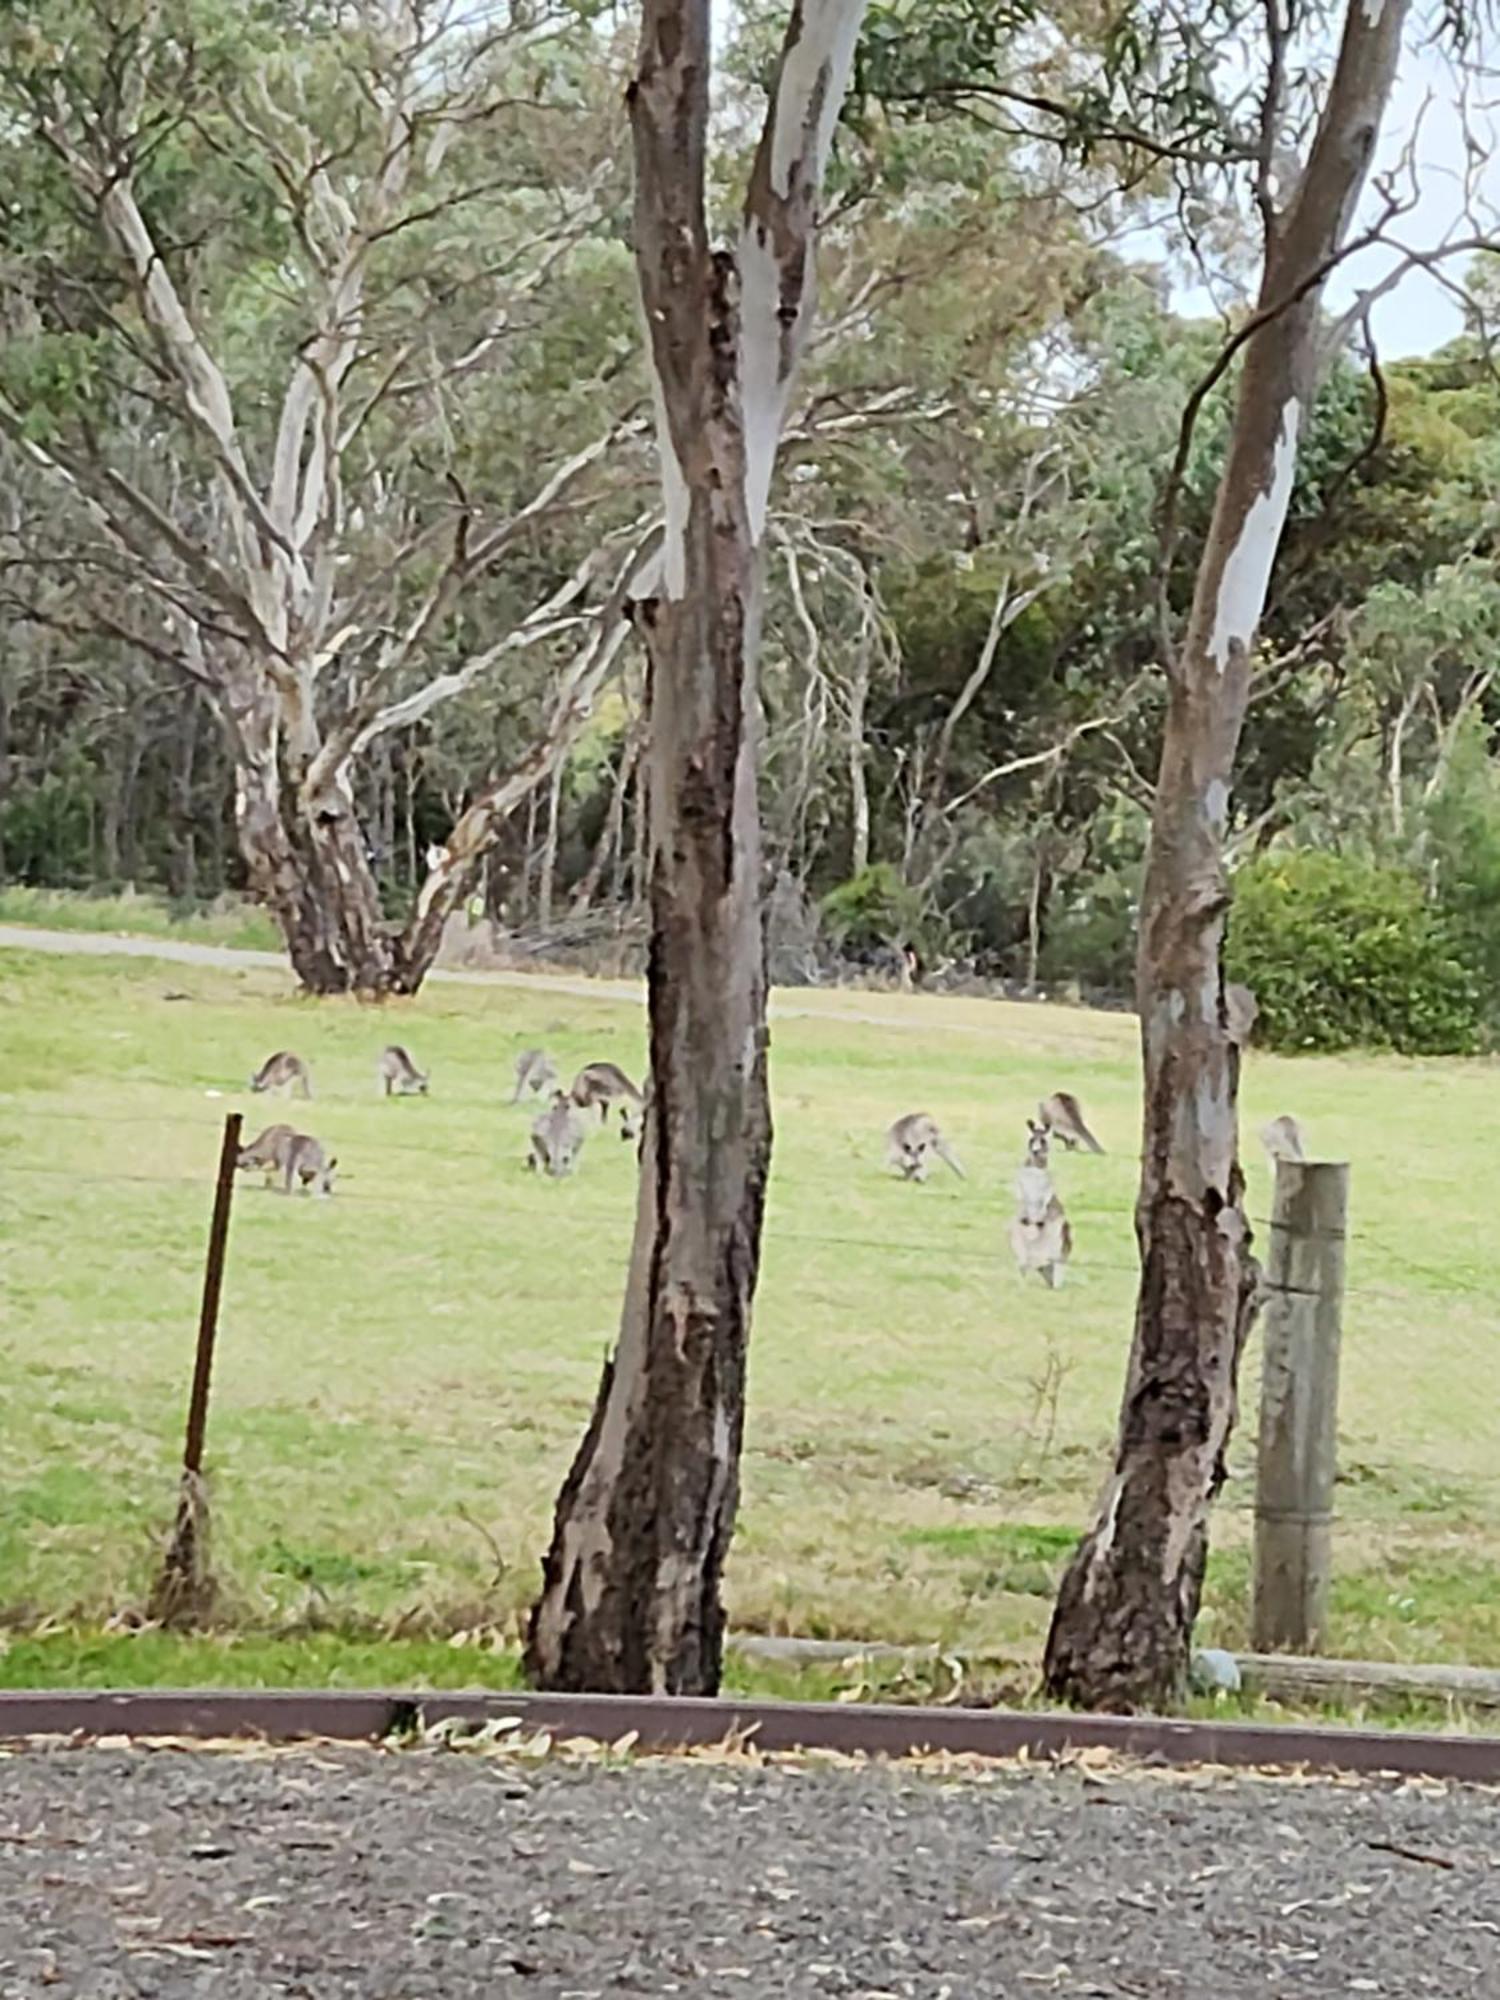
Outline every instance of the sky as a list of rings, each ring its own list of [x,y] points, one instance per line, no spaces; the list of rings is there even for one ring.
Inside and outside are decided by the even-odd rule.
[[[1395,173],[1415,133],[1415,176],[1402,176],[1402,187],[1415,187],[1416,205],[1392,225],[1391,234],[1412,250],[1431,251],[1449,237],[1474,235],[1474,223],[1464,220],[1464,177],[1468,159],[1466,132],[1481,142],[1490,156],[1480,168],[1477,186],[1481,200],[1500,210],[1500,160],[1497,155],[1497,118],[1490,102],[1500,103],[1500,83],[1491,81],[1472,89],[1466,111],[1461,85],[1445,55],[1409,39],[1383,130],[1374,170],[1353,233],[1375,221],[1381,206],[1375,183],[1382,171]],[[1430,272],[1413,268],[1371,310],[1377,352],[1388,361],[1431,352],[1461,332],[1463,319],[1462,303]],[[1352,255],[1331,278],[1326,300],[1333,311],[1347,310],[1361,292],[1378,282],[1397,260],[1394,252],[1378,248]],[[1206,293],[1185,284],[1176,301],[1184,310],[1201,311],[1210,307]],[[1456,255],[1444,266],[1458,279],[1468,259]]]

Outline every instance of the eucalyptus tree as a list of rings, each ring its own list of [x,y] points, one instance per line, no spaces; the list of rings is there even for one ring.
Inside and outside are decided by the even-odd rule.
[[[1096,1707],[1150,1706],[1172,1700],[1183,1688],[1206,1558],[1210,1506],[1224,1475],[1224,1452],[1235,1418],[1238,1363],[1255,1309],[1257,1281],[1238,1154],[1237,1103],[1241,1048],[1223,977],[1223,939],[1230,898],[1223,855],[1237,751],[1250,689],[1252,656],[1293,488],[1298,455],[1329,344],[1321,307],[1325,285],[1346,246],[1398,68],[1407,0],[1351,0],[1331,67],[1311,107],[1294,85],[1310,24],[1276,6],[1268,10],[1252,190],[1265,244],[1257,300],[1224,349],[1215,376],[1239,361],[1233,416],[1185,628],[1163,633],[1168,696],[1140,915],[1137,982],[1144,1079],[1142,1168],[1136,1218],[1142,1272],[1114,1461],[1093,1523],[1064,1577],[1049,1636],[1044,1673],[1052,1694]],[[1190,402],[1165,507],[1169,541],[1176,481],[1190,448],[1196,403]]]
[[[0,372],[0,437],[50,485],[51,508],[21,523],[7,571],[68,576],[68,603],[42,591],[37,615],[106,633],[190,678],[212,702],[234,759],[236,826],[248,882],[279,919],[297,975],[312,990],[415,988],[505,815],[550,770],[622,648],[624,594],[650,529],[627,453],[632,387],[600,304],[625,299],[609,46],[573,6],[500,5],[473,15],[442,0],[352,0],[348,6],[208,7],[195,0],[54,0],[9,8],[0,36],[0,149],[9,182],[0,301],[9,338]],[[470,689],[520,671],[528,654],[545,663],[537,737],[513,767],[483,774],[469,791],[402,928],[386,923],[360,811],[360,773],[372,751]],[[595,295],[565,356],[556,331],[582,278]]]
[[[771,1143],[767,1086],[756,674],[768,513],[778,449],[814,312],[813,250],[824,171],[865,0],[793,0],[733,248],[714,243],[709,215],[711,0],[644,0],[637,68],[629,93],[635,169],[634,239],[654,397],[664,519],[660,587],[634,608],[649,658],[650,1087],[632,1253],[619,1338],[561,1497],[526,1649],[530,1674],[545,1687],[696,1693],[717,1690],[725,1631],[720,1581],[737,1511],[747,1352]]]

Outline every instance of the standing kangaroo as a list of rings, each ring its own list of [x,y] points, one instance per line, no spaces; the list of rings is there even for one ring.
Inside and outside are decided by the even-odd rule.
[[[1273,1163],[1281,1162],[1304,1163],[1306,1158],[1303,1135],[1297,1120],[1289,1115],[1282,1115],[1268,1122],[1262,1129],[1260,1135],[1263,1147]]]
[[[379,1059],[377,1074],[384,1096],[412,1094],[428,1095],[430,1072],[419,1071],[409,1052],[402,1045],[388,1045]]]
[[[309,1069],[302,1059],[290,1051],[283,1050],[269,1056],[249,1080],[248,1087],[255,1094],[285,1089],[309,1100],[313,1094]]]
[[[1091,1153],[1102,1154],[1104,1149],[1087,1126],[1080,1104],[1072,1094],[1059,1091],[1046,1098],[1038,1107],[1038,1118],[1044,1131],[1057,1140],[1070,1152],[1081,1146]]]
[[[1072,1230],[1050,1175],[1049,1135],[1047,1126],[1028,1120],[1027,1159],[1017,1173],[1015,1186],[1017,1213],[1010,1226],[1009,1239],[1021,1277],[1036,1271],[1051,1289],[1059,1288],[1072,1250]]]
[[[889,1164],[899,1172],[904,1181],[926,1182],[933,1156],[940,1159],[960,1178],[966,1178],[963,1167],[945,1139],[936,1121],[927,1113],[906,1114],[894,1122],[887,1132],[887,1155]]]

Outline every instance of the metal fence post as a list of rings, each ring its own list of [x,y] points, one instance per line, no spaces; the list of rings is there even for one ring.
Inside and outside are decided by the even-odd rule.
[[[1327,1612],[1337,1455],[1337,1411],[1349,1177],[1347,1164],[1278,1162],[1267,1265],[1251,1625],[1255,1651],[1313,1651],[1320,1642]]]
[[[216,1592],[208,1561],[209,1517],[201,1475],[209,1393],[235,1175],[242,1124],[240,1112],[227,1115],[222,1137],[206,1260],[192,1385],[190,1392],[178,1506],[173,1530],[148,1606],[150,1617],[166,1626],[191,1626],[209,1615]]]

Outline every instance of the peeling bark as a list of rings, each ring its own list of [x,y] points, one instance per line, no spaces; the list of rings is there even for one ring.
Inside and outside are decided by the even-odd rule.
[[[666,524],[661,593],[636,607],[648,657],[650,865],[650,1088],[634,1242],[618,1344],[558,1507],[527,1643],[527,1672],[543,1687],[624,1692],[714,1693],[720,1681],[724,1627],[721,1578],[737,1511],[746,1358],[770,1149],[757,788],[757,656],[767,497],[787,399],[812,316],[812,244],[824,159],[846,80],[864,0],[808,0],[793,7],[768,117],[750,180],[738,258],[710,246],[705,210],[710,55],[709,0],[645,0],[637,75],[630,94],[636,170],[635,249],[655,386]]]
[[[307,805],[286,765],[277,709],[271,702],[249,696],[240,706],[234,735],[236,832],[252,890],[273,914],[284,937],[294,972],[306,991],[328,994],[355,991],[378,994],[391,990],[394,973],[393,948],[382,917],[378,890],[349,800],[332,798]]]
[[[1237,1151],[1238,1049],[1228,1029],[1221,954],[1229,897],[1222,852],[1234,765],[1248,694],[1250,656],[1291,492],[1298,435],[1317,386],[1319,278],[1343,240],[1367,170],[1398,58],[1407,0],[1389,0],[1373,13],[1352,0],[1330,88],[1297,192],[1269,229],[1259,307],[1272,310],[1246,344],[1229,446],[1182,647],[1170,670],[1169,698],[1142,905],[1137,977],[1144,1074],[1143,1161],[1136,1220],[1142,1272],[1115,1459],[1097,1514],[1062,1583],[1047,1646],[1044,1677],[1052,1696],[1105,1710],[1168,1706],[1183,1693],[1207,1550],[1209,1514],[1236,1414],[1236,1371],[1253,1312],[1257,1280]]]

